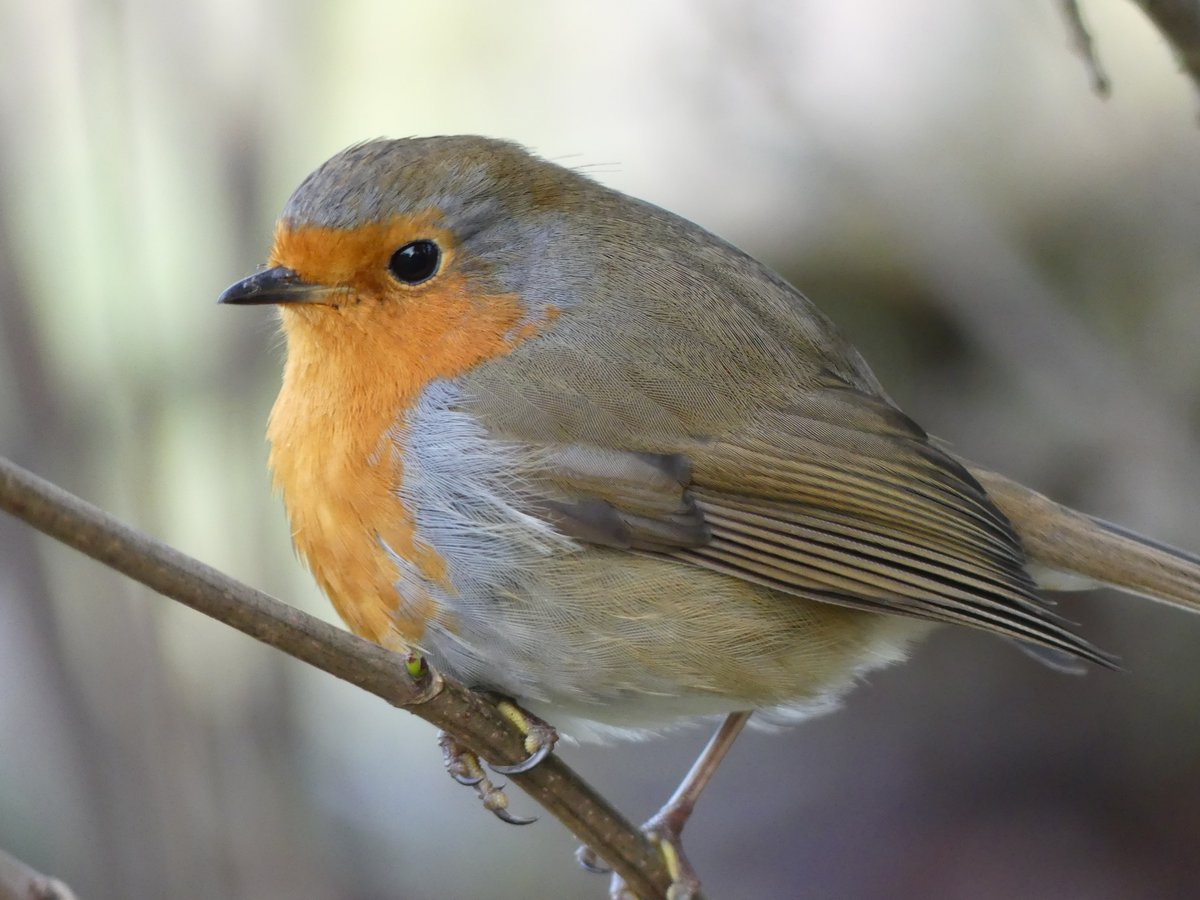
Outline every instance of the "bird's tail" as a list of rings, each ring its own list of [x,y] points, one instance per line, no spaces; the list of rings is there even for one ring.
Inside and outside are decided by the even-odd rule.
[[[973,474],[1016,529],[1032,564],[1031,572],[1040,586],[1050,589],[1075,589],[1105,585],[1200,613],[1200,556],[1153,541],[1117,526],[1067,508],[1011,480],[982,469],[971,468]]]

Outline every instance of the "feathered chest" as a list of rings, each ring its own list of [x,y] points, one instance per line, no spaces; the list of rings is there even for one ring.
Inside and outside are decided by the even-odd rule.
[[[434,606],[423,581],[445,581],[445,563],[416,533],[413,514],[403,500],[406,396],[371,370],[309,364],[303,353],[290,352],[283,383],[269,421],[270,461],[275,487],[281,492],[292,527],[293,544],[338,612],[354,633],[386,645],[412,645],[420,639]]]

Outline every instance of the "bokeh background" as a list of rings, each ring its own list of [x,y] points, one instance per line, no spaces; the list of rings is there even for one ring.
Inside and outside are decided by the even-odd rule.
[[[845,326],[904,409],[964,453],[1083,508],[1197,550],[1200,541],[1200,142],[1196,98],[1158,35],[1126,0],[1093,0],[1084,9],[1116,87],[1108,102],[1094,96],[1053,3],[874,2],[438,2],[4,0],[0,5],[0,451],[135,524],[250,583],[329,619],[332,614],[290,552],[286,522],[266,476],[263,425],[277,386],[282,351],[270,310],[218,308],[215,295],[264,259],[275,213],[306,172],[343,146],[370,136],[470,132],[506,137],[696,220],[775,266]],[[549,818],[523,830],[500,825],[443,774],[431,727],[146,591],[6,519],[0,520],[0,846],[65,879],[85,898],[600,898],[606,883],[575,868],[572,837]],[[874,675],[840,713],[787,733],[744,737],[701,804],[686,839],[712,898],[1189,898],[1200,893],[1200,617],[1098,593],[1064,603],[1093,640],[1123,655],[1127,673],[1065,677],[1039,667],[994,638],[940,631],[909,665]],[[664,799],[707,736],[698,731],[653,743],[563,750],[566,759],[637,820]]]

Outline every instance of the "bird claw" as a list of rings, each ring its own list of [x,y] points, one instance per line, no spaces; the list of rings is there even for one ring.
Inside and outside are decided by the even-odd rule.
[[[489,764],[491,769],[496,773],[509,776],[522,774],[531,770],[547,758],[553,750],[558,739],[558,733],[552,726],[508,700],[500,700],[497,704],[498,711],[517,726],[524,735],[524,746],[528,756],[517,763],[505,765]]]
[[[445,768],[452,778],[460,784],[474,788],[484,808],[491,812],[504,823],[515,825],[527,825],[537,821],[536,817],[526,817],[516,816],[508,810],[508,799],[503,786],[496,786],[487,778],[477,755],[454,740],[449,734],[442,732],[438,738],[439,745],[442,749]]]
[[[656,816],[643,826],[642,831],[659,850],[672,880],[666,895],[666,900],[693,900],[700,895],[700,881],[693,868],[682,851],[680,831],[668,817]],[[575,858],[578,864],[589,873],[604,875],[612,873],[612,869],[599,857],[593,849],[585,845],[577,848]],[[610,900],[638,900],[619,876],[614,874],[610,886]]]
[[[515,815],[508,810],[508,797],[504,790],[504,785],[493,785],[488,779],[484,778],[474,786],[484,808],[492,813],[499,819],[507,824],[520,826],[532,824],[537,821],[537,817],[524,817]]]
[[[438,735],[438,743],[442,750],[444,766],[448,774],[459,784],[472,787],[479,785],[486,777],[477,755],[465,748],[444,731]]]
[[[507,775],[514,775],[528,772],[549,756],[554,747],[554,742],[557,738],[557,733],[554,734],[554,740],[544,741],[539,738],[531,745],[532,733],[526,737],[526,749],[530,752],[527,758],[515,764],[507,765],[490,764],[491,769],[498,774]],[[532,750],[528,749],[532,746]]]
[[[502,786],[496,786],[487,778],[478,756],[460,744],[446,732],[440,732],[438,739],[447,772],[458,783],[475,789],[484,807],[505,823],[516,825],[527,825],[537,821],[536,817],[520,817],[508,811],[508,798]],[[553,727],[506,699],[498,699],[497,708],[502,715],[519,728],[524,736],[524,746],[528,757],[511,765],[491,765],[492,770],[503,775],[519,775],[529,771],[546,759],[553,750],[558,738],[557,732]]]
[[[642,830],[646,836],[659,850],[672,881],[665,895],[666,900],[693,900],[700,895],[700,881],[694,869],[683,852],[681,841],[681,827],[676,825],[671,814],[664,810],[643,825]],[[637,900],[619,875],[613,874],[610,886],[610,900]],[[590,848],[580,847],[576,852],[576,860],[588,871],[604,874],[611,870],[604,867],[594,868],[589,864],[599,859]]]
[[[524,817],[515,815],[508,810],[508,797],[504,790],[505,785],[495,786],[485,777],[475,788],[484,808],[491,812],[499,819],[507,824],[521,826],[532,824],[537,821],[537,817]]]
[[[600,875],[609,875],[612,870],[598,855],[592,848],[582,844],[575,850],[575,858],[580,867],[590,873]]]
[[[506,807],[501,806],[491,809],[495,816],[507,824],[518,826],[523,826],[535,823],[538,817],[524,817],[515,815],[508,811]],[[501,789],[496,789],[500,796],[504,798],[504,802],[507,803],[507,797],[503,793]],[[486,799],[484,802],[485,808],[489,807]]]

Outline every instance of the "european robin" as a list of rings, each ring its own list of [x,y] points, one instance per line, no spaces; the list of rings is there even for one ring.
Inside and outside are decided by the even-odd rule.
[[[787,724],[833,708],[864,672],[898,661],[935,623],[956,623],[1000,634],[1055,665],[1113,662],[1046,609],[1038,588],[1112,587],[1200,610],[1200,559],[1065,508],[1011,481],[960,460],[895,406],[857,351],[807,298],[767,267],[686,220],[497,140],[462,136],[373,141],[348,148],[311,173],[287,202],[276,228],[268,267],[227,289],[222,303],[278,305],[288,348],[282,387],[269,420],[270,464],[290,517],[295,546],[347,625],[363,637],[413,653],[469,685],[501,694],[577,740],[641,737],[696,719],[728,717],[692,775],[650,825],[667,846],[678,850],[679,831],[700,789],[746,719]],[[679,897],[695,889],[695,876],[681,855],[673,854]]]

